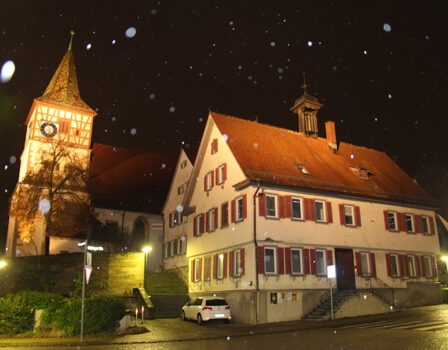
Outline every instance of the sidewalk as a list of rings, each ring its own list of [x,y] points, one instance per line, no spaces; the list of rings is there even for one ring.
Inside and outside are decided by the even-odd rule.
[[[177,342],[198,340],[225,339],[254,335],[289,332],[320,328],[332,328],[369,321],[407,317],[418,314],[429,313],[433,310],[448,310],[448,304],[412,308],[393,313],[342,319],[331,321],[298,321],[257,325],[248,325],[235,323],[227,324],[214,322],[200,326],[193,322],[174,319],[145,320],[144,325],[150,332],[142,334],[118,336],[85,336],[83,345],[129,344],[150,343]],[[0,338],[0,347],[48,346],[48,347],[80,345],[79,337],[71,337],[69,338]]]

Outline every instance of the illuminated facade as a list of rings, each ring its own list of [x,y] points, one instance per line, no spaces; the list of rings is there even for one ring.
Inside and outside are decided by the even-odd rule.
[[[236,320],[248,323],[263,323],[301,319],[319,305],[330,285],[326,268],[336,264],[336,278],[331,283],[339,291],[348,290],[363,291],[368,298],[353,299],[350,307],[342,308],[337,317],[387,312],[390,308],[438,303],[441,299],[435,257],[440,248],[434,219],[437,204],[384,153],[337,141],[333,121],[326,124],[327,138],[317,138],[317,129],[306,129],[296,132],[210,112],[183,203],[184,214],[188,215],[187,228],[187,257],[189,261],[189,293],[194,296],[214,294],[225,297],[230,304]],[[295,108],[299,118],[303,117],[300,102],[308,103],[304,97]],[[383,292],[390,299],[374,297],[375,290]],[[315,105],[319,107],[317,99],[313,98]],[[317,109],[309,112],[316,116]]]

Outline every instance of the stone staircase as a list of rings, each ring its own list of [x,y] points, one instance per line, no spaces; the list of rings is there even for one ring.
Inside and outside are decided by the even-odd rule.
[[[317,306],[316,308],[306,315],[305,320],[320,320],[329,319],[331,316],[331,305],[330,296],[328,292],[327,298],[324,299],[322,303]],[[337,290],[333,295],[333,310],[335,314],[345,302],[356,295],[356,290]]]
[[[150,297],[151,302],[154,307],[150,311],[152,316],[156,318],[176,318],[180,316],[180,311],[183,305],[189,300],[187,287],[184,283],[175,273],[163,272],[159,273],[148,273],[146,276],[146,280],[145,284],[146,290]]]

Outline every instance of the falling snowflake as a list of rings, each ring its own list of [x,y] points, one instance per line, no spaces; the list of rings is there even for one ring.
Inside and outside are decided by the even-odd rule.
[[[178,213],[182,213],[184,208],[183,207],[182,205],[178,205],[176,208],[176,210]]]
[[[280,67],[278,69],[277,67],[277,71],[280,75],[281,74],[284,72],[284,69]]]
[[[3,64],[0,75],[0,81],[3,83],[7,83],[11,80],[13,75],[14,75],[15,69],[15,65],[13,61],[12,60],[8,60]]]
[[[149,96],[149,97],[151,100],[155,99],[156,95],[153,93],[152,92]]]
[[[44,198],[42,199],[41,199],[38,205],[38,210],[44,215],[48,213],[51,207],[51,205],[48,199]]]
[[[313,42],[312,41],[308,41],[307,43],[308,47],[312,47],[313,46]]]
[[[271,47],[275,47],[276,45],[276,43],[272,41],[270,44]]]
[[[116,42],[116,40],[112,40],[112,41],[113,46]]]
[[[130,131],[131,136],[132,135],[136,135],[137,131],[137,129],[136,128],[132,128]]]
[[[164,162],[161,166],[162,169],[165,169],[166,168],[166,164]]]
[[[172,106],[169,108],[169,112],[174,113],[176,109],[174,108],[176,107]]]
[[[388,23],[384,23],[383,28],[384,31],[386,32],[390,32],[391,30],[392,29],[390,24]]]
[[[364,50],[363,53],[365,55],[367,55],[368,51],[367,53],[367,50]]]
[[[133,38],[136,34],[136,28],[134,27],[130,27],[126,30],[125,34],[127,38]]]
[[[388,99],[392,99],[392,95],[390,94],[388,94]]]
[[[89,50],[90,50],[92,46],[89,42],[86,46],[86,49]]]
[[[225,142],[229,141],[228,140],[228,135],[227,134],[223,134],[222,136],[222,140]]]
[[[150,11],[151,15],[153,15],[157,14],[157,9],[153,9]]]
[[[16,163],[17,159],[16,157],[12,155],[11,157],[10,155],[10,160],[9,158],[10,164],[12,164]]]

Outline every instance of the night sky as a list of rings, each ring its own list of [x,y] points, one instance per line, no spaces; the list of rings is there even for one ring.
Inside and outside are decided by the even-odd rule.
[[[7,202],[17,181],[26,128],[24,123],[34,98],[41,96],[68,47],[71,29],[75,29],[73,48],[81,96],[98,114],[94,121],[93,141],[176,156],[183,144],[198,145],[210,110],[294,130],[298,129],[297,118],[289,109],[302,93],[302,76],[305,71],[309,93],[317,97],[325,105],[318,114],[320,135],[325,137],[323,123],[327,120],[335,120],[338,140],[384,151],[434,196],[448,198],[448,147],[445,135],[448,131],[448,46],[446,36],[448,32],[447,1],[277,1],[69,1],[14,1],[0,2],[0,68],[8,59],[14,62],[16,70],[10,82],[0,84],[0,141],[1,145],[0,248],[6,235],[7,219]]]

